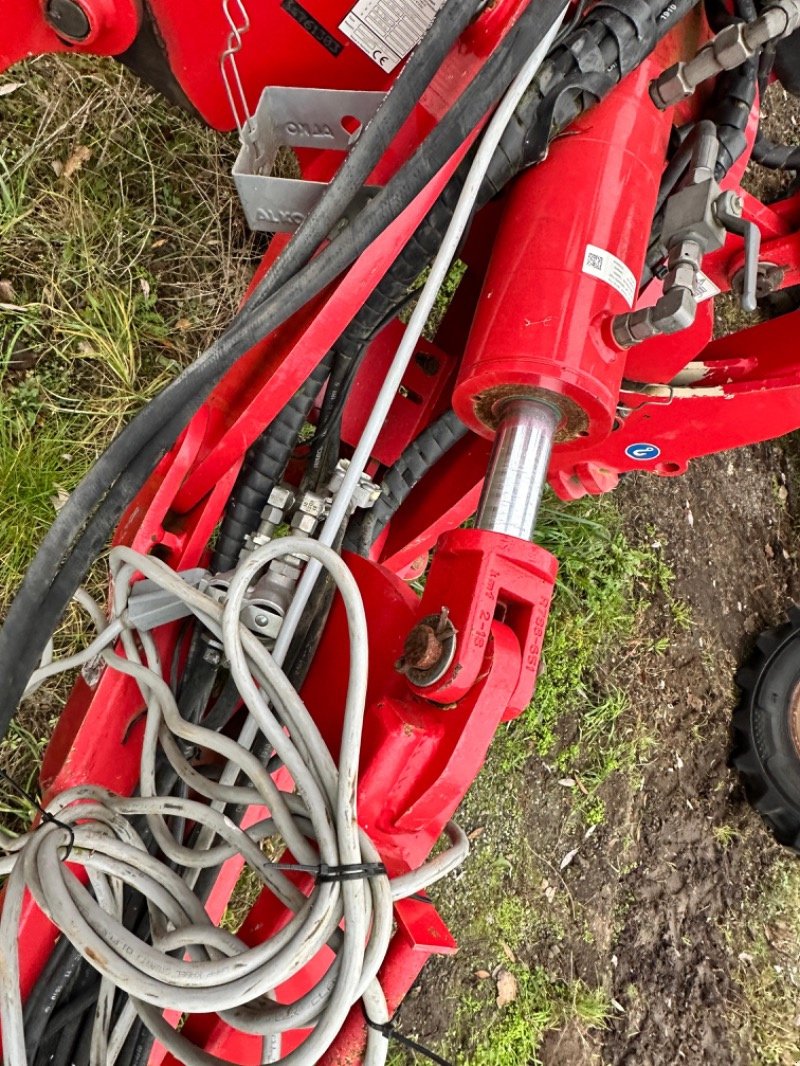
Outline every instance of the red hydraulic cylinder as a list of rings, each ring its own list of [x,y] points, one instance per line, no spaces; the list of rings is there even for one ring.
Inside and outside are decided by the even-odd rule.
[[[580,438],[604,439],[613,425],[625,358],[602,329],[609,317],[629,310],[635,300],[645,256],[672,117],[657,110],[648,96],[648,83],[664,64],[653,58],[624,80],[603,103],[590,111],[553,143],[548,159],[519,177],[509,191],[454,396],[455,413],[474,431],[488,437],[497,429],[498,410],[509,396],[535,396],[557,406],[562,414],[556,442]]]

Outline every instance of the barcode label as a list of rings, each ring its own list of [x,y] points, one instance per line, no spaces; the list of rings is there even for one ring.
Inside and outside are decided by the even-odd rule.
[[[616,290],[625,300],[629,307],[632,307],[636,295],[637,285],[634,275],[624,262],[607,250],[590,244],[586,246],[582,268],[582,272],[602,280]]]
[[[392,71],[413,48],[431,25],[444,0],[359,0],[338,28],[387,73]]]

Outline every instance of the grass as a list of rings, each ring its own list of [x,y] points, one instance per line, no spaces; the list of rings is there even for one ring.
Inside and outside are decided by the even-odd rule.
[[[733,955],[737,960],[735,976],[743,993],[738,1010],[742,1032],[754,1050],[753,1066],[795,1066],[800,1059],[800,889],[800,864],[796,859],[782,854],[770,867],[759,891],[749,893],[743,920],[728,930]]]
[[[0,99],[0,494],[0,556],[4,564],[1,610],[59,505],[121,423],[207,344],[235,308],[263,242],[246,237],[228,173],[236,145],[196,126],[111,62],[44,58],[20,65],[12,76],[23,86]],[[666,592],[676,626],[690,627],[689,609],[669,597],[670,574],[657,558],[630,545],[612,499],[565,505],[549,500],[536,537],[562,564],[535,701],[519,720],[502,729],[460,817],[467,827],[484,829],[463,872],[435,889],[437,903],[456,933],[466,957],[483,967],[507,966],[517,979],[517,999],[498,1009],[494,981],[472,981],[450,1007],[453,1023],[445,1047],[458,1062],[503,1066],[537,1063],[546,1034],[571,1026],[586,1034],[605,1025],[610,1009],[604,985],[557,973],[530,945],[589,942],[594,934],[558,874],[558,856],[542,856],[523,814],[528,765],[544,761],[555,779],[570,780],[568,829],[577,839],[607,821],[608,794],[635,789],[653,741],[622,694],[606,680],[603,665],[635,640],[637,590]],[[764,1066],[797,1062],[797,971],[790,949],[800,935],[800,867],[779,860],[753,905],[733,950],[742,989],[741,1019]],[[31,789],[56,709],[46,697],[28,702],[0,753],[0,764]],[[238,928],[259,884],[248,870],[225,917],[226,928]],[[29,823],[33,809],[7,792],[0,803],[4,823],[21,829]],[[67,618],[58,639],[68,646],[81,626],[75,614]],[[437,309],[441,315],[464,271],[453,270]],[[722,847],[734,846],[735,829],[720,825],[713,830]],[[392,1045],[390,1063],[410,1062],[406,1053]],[[665,639],[658,639],[647,652],[665,653]],[[775,944],[788,948],[783,962]],[[521,887],[542,886],[539,895]]]
[[[549,1032],[562,1029],[573,1022],[587,1029],[603,1028],[611,1008],[602,991],[589,988],[579,980],[567,983],[554,980],[542,966],[531,969],[513,964],[510,969],[516,978],[518,993],[513,1003],[498,1009],[496,1021],[469,1053],[459,1055],[455,1061],[461,1066],[473,1063],[480,1066],[518,1066],[540,1062],[538,1051],[544,1036]],[[484,1007],[487,996],[478,989],[463,1005],[462,1010],[479,1015]],[[489,986],[488,999],[494,996],[494,983],[487,981],[481,983]]]
[[[41,58],[14,69],[21,88],[0,98],[0,473],[0,489],[6,505],[0,514],[0,556],[4,561],[4,596],[16,585],[41,536],[52,520],[58,499],[71,489],[120,426],[202,349],[235,308],[251,272],[255,244],[245,238],[228,173],[235,145],[194,124],[139,84],[121,66],[103,61]]]
[[[596,672],[618,646],[631,638],[636,616],[634,590],[638,583],[664,580],[653,554],[632,547],[624,536],[618,511],[611,500],[586,500],[568,505],[552,501],[544,508],[536,540],[555,554],[560,562],[559,578],[545,642],[542,672],[538,680],[535,698],[525,714],[500,737],[498,757],[505,772],[520,768],[533,753],[553,762],[563,777],[578,775],[580,782],[576,810],[590,825],[602,820],[603,805],[597,791],[617,772],[633,774],[650,741],[626,718],[627,696],[616,690],[597,687]]]
[[[233,312],[249,280],[262,241],[246,237],[229,174],[236,145],[200,127],[144,88],[120,65],[94,58],[65,60],[47,57],[19,65],[4,81],[22,83],[18,89],[0,97],[0,497],[0,557],[3,561],[0,612],[4,609],[58,507],[120,426],[204,347]],[[0,764],[28,787],[33,786],[55,712],[54,693],[44,690],[24,705],[18,722],[1,748]],[[4,788],[0,794],[0,815],[10,828],[23,829],[31,819],[27,804]],[[56,639],[59,654],[71,651],[86,632],[80,612],[69,612]],[[55,695],[66,695],[63,682]]]

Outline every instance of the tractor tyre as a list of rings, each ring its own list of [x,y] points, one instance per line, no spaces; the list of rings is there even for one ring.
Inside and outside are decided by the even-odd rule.
[[[742,691],[741,700],[733,716],[731,764],[739,771],[748,801],[761,815],[772,831],[778,842],[800,853],[800,606],[790,609],[788,622],[759,636],[751,660],[737,672],[736,681]]]

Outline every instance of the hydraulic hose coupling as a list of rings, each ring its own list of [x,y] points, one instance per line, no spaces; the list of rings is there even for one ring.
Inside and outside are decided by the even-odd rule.
[[[667,109],[690,97],[701,83],[717,75],[722,71],[736,68],[758,52],[768,43],[778,41],[790,35],[800,24],[800,0],[777,0],[765,7],[760,15],[751,22],[737,22],[725,27],[689,61],[677,63],[663,72],[650,86],[650,95],[658,108]]]

